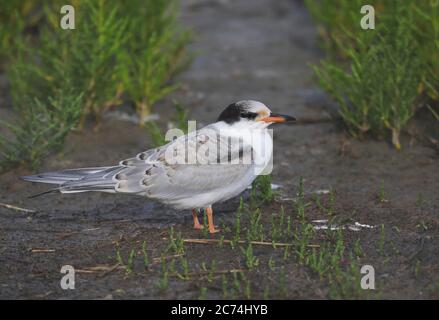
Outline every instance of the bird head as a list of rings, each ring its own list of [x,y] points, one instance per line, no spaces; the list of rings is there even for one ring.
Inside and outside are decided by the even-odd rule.
[[[279,123],[295,121],[296,119],[291,116],[273,113],[267,106],[260,102],[252,100],[243,100],[231,104],[225,109],[221,113],[217,121],[223,121],[228,124],[241,123],[247,123],[251,124],[255,123],[262,124],[265,126],[267,126],[273,123]]]

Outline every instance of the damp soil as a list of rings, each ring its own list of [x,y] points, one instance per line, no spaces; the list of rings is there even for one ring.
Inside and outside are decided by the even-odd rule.
[[[173,299],[223,298],[227,292],[231,298],[325,299],[334,297],[327,277],[323,279],[305,265],[299,263],[294,252],[284,260],[284,248],[267,245],[253,245],[253,251],[260,263],[250,271],[240,245],[233,249],[229,244],[185,243],[183,256],[169,246],[170,230],[184,239],[232,239],[236,226],[237,198],[214,206],[215,222],[224,229],[219,233],[210,235],[192,229],[191,212],[180,212],[144,198],[104,194],[48,195],[30,199],[30,195],[46,190],[46,186],[22,182],[19,177],[33,172],[19,167],[0,176],[0,203],[33,210],[26,212],[0,206],[0,299]],[[439,299],[439,158],[433,142],[438,139],[437,124],[431,123],[429,115],[421,114],[410,124],[409,133],[403,136],[403,149],[397,152],[386,142],[366,138],[361,141],[351,139],[337,121],[305,125],[279,126],[275,128],[273,182],[280,186],[274,202],[260,207],[263,223],[269,230],[272,217],[279,216],[282,206],[292,218],[293,227],[298,223],[294,210],[300,176],[304,179],[305,199],[312,204],[313,193],[319,194],[324,206],[331,201],[326,190],[335,190],[334,214],[339,221],[357,222],[375,227],[344,231],[346,249],[353,248],[358,240],[363,252],[357,260],[359,266],[369,264],[375,267],[376,289],[359,296],[374,299]],[[316,29],[301,1],[239,0],[190,0],[183,1],[181,17],[184,24],[192,28],[195,36],[190,48],[195,54],[192,64],[179,76],[180,90],[159,104],[160,123],[164,128],[173,111],[171,99],[178,99],[190,112],[190,118],[198,120],[198,127],[214,121],[222,108],[231,102],[243,99],[263,100],[275,112],[291,114],[299,119],[326,118],[333,113],[334,105],[315,83],[309,65],[324,57],[316,42]],[[151,147],[152,143],[145,130],[123,120],[106,119],[98,132],[88,130],[70,135],[64,151],[45,160],[40,171],[113,164]],[[62,265],[72,265],[76,271],[75,290],[61,290]],[[327,219],[327,213],[313,204],[306,207],[306,221]],[[188,279],[170,273],[167,280],[163,270],[181,267],[182,256],[188,260]],[[233,273],[238,270],[243,273],[250,289],[233,289]],[[136,253],[130,273],[118,262],[118,252],[126,265],[131,250]],[[7,105],[7,86],[3,75],[1,81],[2,105]],[[144,243],[150,261],[145,265],[142,249]],[[1,107],[1,118],[11,115],[10,109]],[[249,202],[249,191],[242,195],[245,202]],[[246,229],[248,221],[242,218],[242,230]],[[324,242],[326,237],[316,237],[317,244]],[[215,272],[209,272],[215,260]]]

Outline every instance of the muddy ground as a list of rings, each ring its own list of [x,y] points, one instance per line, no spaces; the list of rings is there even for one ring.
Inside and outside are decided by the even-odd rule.
[[[32,199],[27,197],[44,190],[45,186],[20,181],[19,176],[31,173],[24,169],[13,170],[0,176],[0,202],[34,210],[26,212],[0,207],[0,299],[116,299],[279,298],[283,299],[370,298],[439,299],[439,159],[427,136],[437,137],[437,131],[426,116],[418,116],[410,126],[410,134],[403,136],[403,150],[397,153],[387,142],[370,140],[358,141],[350,139],[336,121],[311,125],[280,126],[275,129],[273,182],[281,186],[274,202],[260,206],[266,243],[271,241],[270,217],[279,217],[281,205],[291,218],[292,230],[301,226],[296,212],[299,178],[303,176],[306,206],[305,217],[306,223],[327,218],[332,196],[326,190],[334,190],[335,198],[331,216],[344,226],[358,222],[371,227],[360,227],[358,231],[343,229],[345,257],[339,261],[342,269],[354,265],[353,277],[346,277],[346,288],[331,277],[332,268],[320,275],[309,266],[299,260],[294,250],[286,254],[285,247],[253,244],[253,253],[259,263],[250,268],[243,252],[249,245],[239,242],[233,250],[230,244],[203,244],[186,242],[183,249],[170,242],[170,227],[177,239],[202,239],[232,240],[236,233],[236,216],[239,198],[214,206],[216,223],[223,228],[222,233],[212,236],[193,230],[190,212],[179,212],[143,198],[107,194],[49,195]],[[224,105],[242,99],[260,99],[277,112],[291,114],[299,118],[326,117],[334,106],[314,82],[309,64],[316,63],[323,55],[317,44],[315,27],[301,1],[270,0],[182,0],[182,22],[194,30],[195,36],[191,49],[196,55],[191,66],[178,77],[183,89],[161,103],[156,110],[161,116],[160,124],[164,127],[171,116],[171,98],[176,98],[190,110],[190,118],[198,120],[198,126],[213,121]],[[88,130],[70,135],[64,152],[46,159],[41,170],[114,164],[152,146],[145,130],[122,120],[106,120],[98,134]],[[376,290],[357,289],[361,265],[367,264],[375,268]],[[62,265],[73,265],[77,271],[75,290],[61,290]],[[338,231],[316,230],[308,244],[321,246]],[[242,241],[250,222],[246,210],[242,215]],[[359,245],[363,249],[351,259],[347,254]],[[2,106],[0,115],[5,118],[11,111]],[[131,266],[128,257],[132,250],[137,254]],[[248,192],[243,195],[247,207],[251,203]],[[143,258],[143,242],[149,259],[146,263]],[[318,207],[314,193],[319,195],[323,207]],[[189,263],[185,277],[182,264]],[[2,80],[2,93],[6,90]]]

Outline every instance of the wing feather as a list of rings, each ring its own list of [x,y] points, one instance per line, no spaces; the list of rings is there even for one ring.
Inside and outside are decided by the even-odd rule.
[[[119,182],[116,188],[116,192],[141,193],[153,198],[165,200],[170,198],[175,199],[191,197],[195,194],[212,192],[222,187],[239,182],[253,169],[253,163],[242,163],[245,155],[251,154],[253,151],[250,145],[245,145],[240,141],[219,135],[219,131],[206,127],[193,133],[182,137],[162,147],[140,154],[133,158],[120,162],[128,167],[119,174]]]

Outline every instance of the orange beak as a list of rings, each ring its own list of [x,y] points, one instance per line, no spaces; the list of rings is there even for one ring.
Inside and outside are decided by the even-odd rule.
[[[260,119],[260,121],[266,122],[269,123],[276,123],[291,122],[296,120],[294,117],[286,115],[279,114],[275,114],[271,113],[268,117]]]

